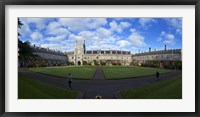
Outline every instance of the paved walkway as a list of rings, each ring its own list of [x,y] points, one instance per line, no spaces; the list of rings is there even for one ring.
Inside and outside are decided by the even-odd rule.
[[[72,87],[75,91],[76,90],[80,91],[84,93],[84,98],[87,99],[94,99],[96,95],[100,95],[105,99],[111,99],[113,98],[113,94],[121,90],[127,90],[127,89],[140,87],[151,84],[157,82],[156,80],[155,82],[155,76],[149,76],[147,77],[133,78],[127,79],[109,80],[78,80],[72,79]],[[35,73],[27,71],[22,71],[24,72],[19,72],[30,78],[32,78],[40,81],[46,83],[59,87],[64,88],[68,87],[66,80],[66,79],[42,74],[38,73]],[[173,72],[165,74],[161,74],[160,76],[160,80],[165,80],[175,76],[183,74],[182,73],[182,71],[173,71]]]
[[[98,67],[93,78],[93,80],[105,80],[104,73],[103,72],[103,68],[100,66],[98,66]]]

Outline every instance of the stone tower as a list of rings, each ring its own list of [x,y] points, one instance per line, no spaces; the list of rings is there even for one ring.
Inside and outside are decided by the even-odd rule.
[[[85,40],[84,43],[78,43],[76,40],[75,44],[74,57],[75,58],[74,61],[75,65],[82,65],[83,63],[83,57],[85,53]]]

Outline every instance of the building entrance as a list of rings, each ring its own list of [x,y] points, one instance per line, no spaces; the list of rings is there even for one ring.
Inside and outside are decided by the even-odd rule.
[[[78,65],[81,65],[81,63],[82,62],[78,61]]]

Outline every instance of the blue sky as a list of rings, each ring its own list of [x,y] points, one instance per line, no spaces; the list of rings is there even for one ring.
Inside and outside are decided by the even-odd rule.
[[[28,41],[38,46],[59,50],[64,52],[73,51],[74,47],[75,41],[82,42],[85,40],[87,50],[95,50],[99,49],[104,50],[127,50],[137,54],[138,50],[144,51],[148,51],[149,46],[153,49],[163,50],[165,45],[167,45],[168,49],[182,49],[182,18],[20,18],[20,19],[24,25],[18,30],[22,36],[19,38],[23,41]]]

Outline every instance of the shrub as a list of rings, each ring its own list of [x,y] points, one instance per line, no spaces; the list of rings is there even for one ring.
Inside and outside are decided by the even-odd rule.
[[[106,62],[100,61],[100,64],[104,66],[106,65]]]
[[[88,63],[88,65],[91,65],[91,63]]]
[[[157,68],[161,67],[161,64],[163,68],[168,69],[182,69],[182,61],[165,61],[151,60],[147,60],[149,61],[145,61],[145,62],[141,64],[141,66],[146,67],[153,67]]]
[[[112,62],[112,66],[113,64],[114,66],[118,64],[114,62]]]
[[[182,61],[174,61],[174,65],[175,69],[182,69]]]
[[[37,63],[36,62],[35,67],[39,67],[40,65],[41,64]]]
[[[48,65],[48,63],[44,62],[40,64],[40,67],[47,67]]]
[[[160,61],[154,60],[148,60],[144,62],[140,65],[143,67],[152,67],[159,68],[160,66]]]
[[[97,61],[95,60],[93,60],[94,65],[98,65]]]
[[[87,61],[83,61],[83,65],[88,65]]]
[[[118,62],[115,64],[120,66],[121,64],[122,63]]]
[[[68,65],[74,65],[74,62],[68,62]]]

